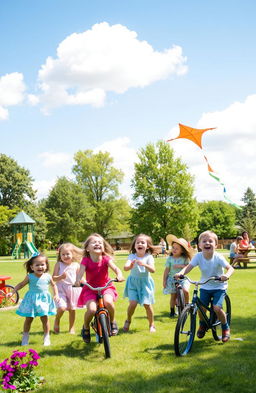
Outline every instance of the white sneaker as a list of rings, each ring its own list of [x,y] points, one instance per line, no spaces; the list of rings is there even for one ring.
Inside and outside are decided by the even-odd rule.
[[[154,327],[153,325],[149,327],[151,328],[149,329],[150,333],[155,333],[156,331],[155,325]]]
[[[50,346],[51,344],[50,339],[50,335],[48,334],[44,336],[44,341],[43,345],[46,346]]]
[[[29,333],[23,333],[23,335],[21,345],[24,346],[25,346],[29,344]]]

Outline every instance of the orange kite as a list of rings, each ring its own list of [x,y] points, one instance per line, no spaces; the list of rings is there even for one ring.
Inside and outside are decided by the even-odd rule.
[[[202,138],[202,134],[207,131],[210,130],[216,129],[216,127],[213,128],[199,129],[194,128],[179,124],[180,132],[179,136],[175,138],[167,140],[167,142],[169,142],[176,139],[183,138],[190,140],[200,147],[202,150],[202,144],[201,140]]]

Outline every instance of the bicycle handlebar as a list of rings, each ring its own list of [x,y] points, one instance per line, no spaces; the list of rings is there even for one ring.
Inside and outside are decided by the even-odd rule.
[[[189,278],[189,277],[182,275],[181,276],[180,274],[179,279],[187,279],[191,284],[200,285],[206,284],[208,282],[212,280],[219,281],[221,281],[221,277],[219,276],[214,276],[210,277],[206,280],[201,282],[199,281],[194,281]]]
[[[85,285],[92,290],[96,291],[100,291],[105,289],[113,282],[119,282],[119,281],[116,277],[115,279],[111,279],[107,282],[105,286],[101,287],[93,287],[87,282],[81,283],[80,286],[83,287]]]

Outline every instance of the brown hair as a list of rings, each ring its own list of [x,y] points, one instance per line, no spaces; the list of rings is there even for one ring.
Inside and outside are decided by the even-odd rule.
[[[46,264],[46,268],[45,272],[48,272],[49,270],[49,262],[47,257],[43,254],[39,253],[34,253],[31,258],[27,261],[24,264],[25,270],[26,268],[27,273],[33,273],[33,269],[32,271],[31,267],[35,262],[38,257],[44,257],[45,259]]]
[[[153,242],[151,237],[145,234],[141,233],[142,234],[138,234],[134,239],[130,247],[130,252],[132,253],[136,253],[135,245],[136,241],[139,237],[145,237],[147,242],[147,249],[146,251],[150,253],[153,253],[154,249]]]
[[[111,256],[114,255],[114,251],[110,244],[100,235],[98,233],[94,233],[87,237],[87,238],[84,243],[84,247],[83,256],[85,257],[89,257],[90,255],[88,251],[87,252],[87,248],[90,242],[93,237],[96,237],[102,240],[103,244],[103,249],[102,254],[105,255]]]
[[[72,255],[72,261],[80,262],[82,258],[83,254],[83,250],[80,248],[71,243],[67,243],[69,242],[61,244],[59,248],[58,249],[57,261],[59,262],[63,261],[61,259],[61,251],[64,249],[71,249]]]

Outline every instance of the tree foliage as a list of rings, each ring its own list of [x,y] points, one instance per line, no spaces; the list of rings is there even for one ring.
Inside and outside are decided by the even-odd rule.
[[[29,171],[19,166],[15,160],[3,154],[0,154],[0,205],[9,207],[11,209],[16,206],[21,209],[25,207],[29,202],[34,200],[35,196],[34,191],[32,187],[32,179],[30,175]]]
[[[166,237],[167,233],[172,233],[178,236],[183,236],[184,229],[189,227],[191,236],[195,235],[197,230],[198,214],[197,204],[193,196],[194,189],[193,182],[193,177],[187,172],[187,167],[179,158],[175,158],[173,151],[168,143],[160,141],[155,145],[150,143],[138,153],[139,162],[135,164],[135,175],[132,181],[132,188],[134,189],[133,198],[135,205],[132,212],[131,227],[134,233],[144,232],[152,236],[155,243],[162,237]]]
[[[12,236],[11,229],[9,223],[12,219],[17,213],[17,209],[10,209],[6,206],[0,206],[0,255],[6,255],[10,254],[11,249],[12,245]]]
[[[209,201],[207,202],[199,203],[200,216],[199,223],[199,229],[198,234],[204,231],[209,230],[213,231],[221,238],[228,238],[236,236],[237,232],[237,229],[235,225],[236,221],[236,211],[234,207],[227,203],[222,201]]]
[[[94,213],[93,208],[88,203],[85,195],[81,187],[73,182],[64,177],[58,179],[55,185],[51,191],[48,197],[43,203],[42,208],[46,216],[47,220],[48,233],[47,234],[49,239],[57,244],[60,240],[65,241],[70,241],[76,243],[79,241],[83,241],[91,226]]]
[[[127,223],[130,209],[128,203],[124,198],[120,198],[118,188],[123,178],[123,172],[113,167],[113,160],[108,152],[93,153],[90,149],[84,151],[80,151],[75,154],[75,164],[73,168],[73,172],[76,176],[76,180],[82,189],[92,210],[93,217],[91,231],[100,233],[104,237],[118,228],[125,230],[127,227]]]

